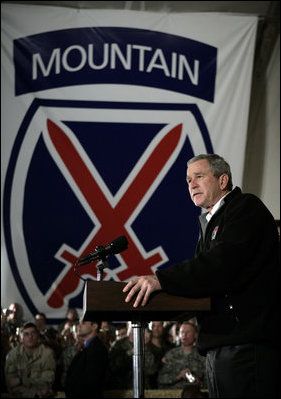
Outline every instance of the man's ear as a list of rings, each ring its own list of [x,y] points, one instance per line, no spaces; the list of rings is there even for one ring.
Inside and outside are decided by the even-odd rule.
[[[93,323],[92,321],[92,324],[96,331],[99,332],[100,328],[100,325],[102,325],[98,322],[94,321]]]
[[[226,174],[222,174],[219,178],[220,188],[223,192],[226,188],[229,180],[229,176]]]

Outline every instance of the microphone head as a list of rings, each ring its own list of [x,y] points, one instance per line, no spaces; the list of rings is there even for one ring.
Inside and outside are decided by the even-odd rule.
[[[110,252],[113,254],[117,254],[123,251],[128,248],[128,241],[126,237],[127,236],[121,236],[117,238],[110,243],[110,248],[111,248]]]

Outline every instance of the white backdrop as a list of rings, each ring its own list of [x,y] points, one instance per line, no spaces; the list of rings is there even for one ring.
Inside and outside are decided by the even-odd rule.
[[[27,199],[31,187],[35,186],[30,174],[37,147],[41,136],[50,154],[54,150],[47,144],[46,118],[58,121],[58,126],[64,129],[65,126],[59,122],[63,119],[72,119],[72,124],[82,118],[85,121],[92,117],[91,123],[107,118],[107,123],[143,123],[144,120],[152,126],[164,123],[166,127],[147,146],[116,195],[106,185],[94,166],[92,166],[80,144],[77,144],[73,131],[65,129],[66,134],[80,153],[108,199],[116,204],[137,174],[141,163],[179,123],[182,129],[176,149],[167,164],[152,184],[151,189],[135,209],[134,216],[139,215],[170,173],[175,170],[178,159],[184,151],[188,139],[194,154],[202,152],[213,152],[220,154],[231,164],[234,185],[242,186],[257,17],[207,13],[181,14],[134,12],[135,11],[75,10],[55,7],[2,4],[1,63],[2,85],[2,139],[1,199],[4,216],[1,223],[2,237],[1,238],[2,306],[5,307],[15,300],[24,306],[25,318],[29,318],[36,310],[44,311],[51,320],[62,318],[71,300],[78,296],[82,289],[82,282],[64,293],[58,288],[64,277],[73,265],[70,261],[65,262],[62,248],[52,257],[65,264],[58,276],[46,288],[40,279],[49,279],[43,266],[44,261],[29,242],[28,228],[35,226],[35,220],[26,220],[25,207],[40,206],[36,202],[32,205]],[[85,53],[81,49],[88,28],[108,35],[107,27],[117,34],[118,41],[128,48],[143,49],[138,52],[138,59],[126,64],[125,56],[129,54],[116,45],[119,67],[108,67],[104,75],[88,74],[84,82],[78,66]],[[150,244],[152,249],[155,245],[160,245],[151,251],[145,249],[144,238],[142,241],[130,224],[125,225],[130,237],[131,245],[135,245],[144,258],[158,254],[158,262],[151,263],[151,271],[162,265],[166,266],[178,260],[173,254],[170,254],[164,242]],[[66,102],[125,103],[130,112],[100,111],[90,114],[86,110],[75,115],[66,110]],[[107,279],[126,280],[139,273],[142,268],[131,264],[126,256],[119,256],[120,265],[107,274]],[[96,222],[93,237],[98,231],[98,217],[92,212],[81,193],[78,181],[74,184],[66,171],[62,172],[72,189],[89,215]],[[75,256],[78,257],[87,252],[87,241],[76,245]],[[51,293],[56,291],[63,303],[55,306],[49,303]],[[70,56],[73,49],[80,50],[80,60],[71,66]],[[141,234],[148,237],[157,235],[157,231],[151,232],[147,224],[143,225]],[[167,64],[177,53],[177,60],[184,60],[180,77],[179,64]],[[62,117],[62,107],[59,113],[53,105],[47,109],[48,104],[58,104],[64,100],[64,112]],[[151,51],[153,55],[144,74],[145,56]],[[34,74],[34,63],[37,60],[37,75],[49,75],[41,78],[40,85]],[[181,105],[188,107],[191,116],[183,117]],[[53,158],[63,171],[62,158],[53,154]],[[68,67],[72,80],[62,73],[62,67]],[[108,44],[109,37],[94,37]],[[167,231],[174,235],[173,224],[167,226]],[[135,104],[146,104],[140,113]],[[55,54],[63,54],[60,66]],[[33,259],[42,259],[42,264],[32,264]],[[182,227],[177,230],[177,235],[186,234]],[[40,102],[40,113],[32,106]],[[120,36],[124,28],[128,29],[128,35]],[[71,246],[65,243],[63,248],[71,252]],[[133,65],[138,65],[138,71],[133,71]],[[182,194],[171,189],[175,196]],[[160,111],[159,104],[167,104]],[[45,233],[38,230],[37,236]],[[49,264],[50,275],[53,267]],[[112,36],[112,44],[117,40]],[[168,53],[172,58],[164,58]],[[195,234],[194,226],[190,234]],[[69,41],[64,47],[64,40]]]

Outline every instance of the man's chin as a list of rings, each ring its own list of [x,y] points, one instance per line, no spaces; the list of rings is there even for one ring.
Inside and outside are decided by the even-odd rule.
[[[202,207],[203,206],[201,201],[200,200],[195,198],[193,201],[196,206],[198,207]]]

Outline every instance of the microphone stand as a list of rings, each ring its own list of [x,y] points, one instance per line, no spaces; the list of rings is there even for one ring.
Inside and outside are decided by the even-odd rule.
[[[107,255],[104,255],[102,253],[99,259],[100,263],[97,264],[97,270],[98,268],[97,275],[97,281],[103,281],[103,270],[109,266],[107,259]],[[102,247],[97,246],[96,249],[97,250]]]
[[[101,260],[101,262],[97,264],[97,270],[98,268],[97,275],[97,281],[103,281],[103,277],[104,275],[103,270],[108,267],[108,261],[106,260]]]

